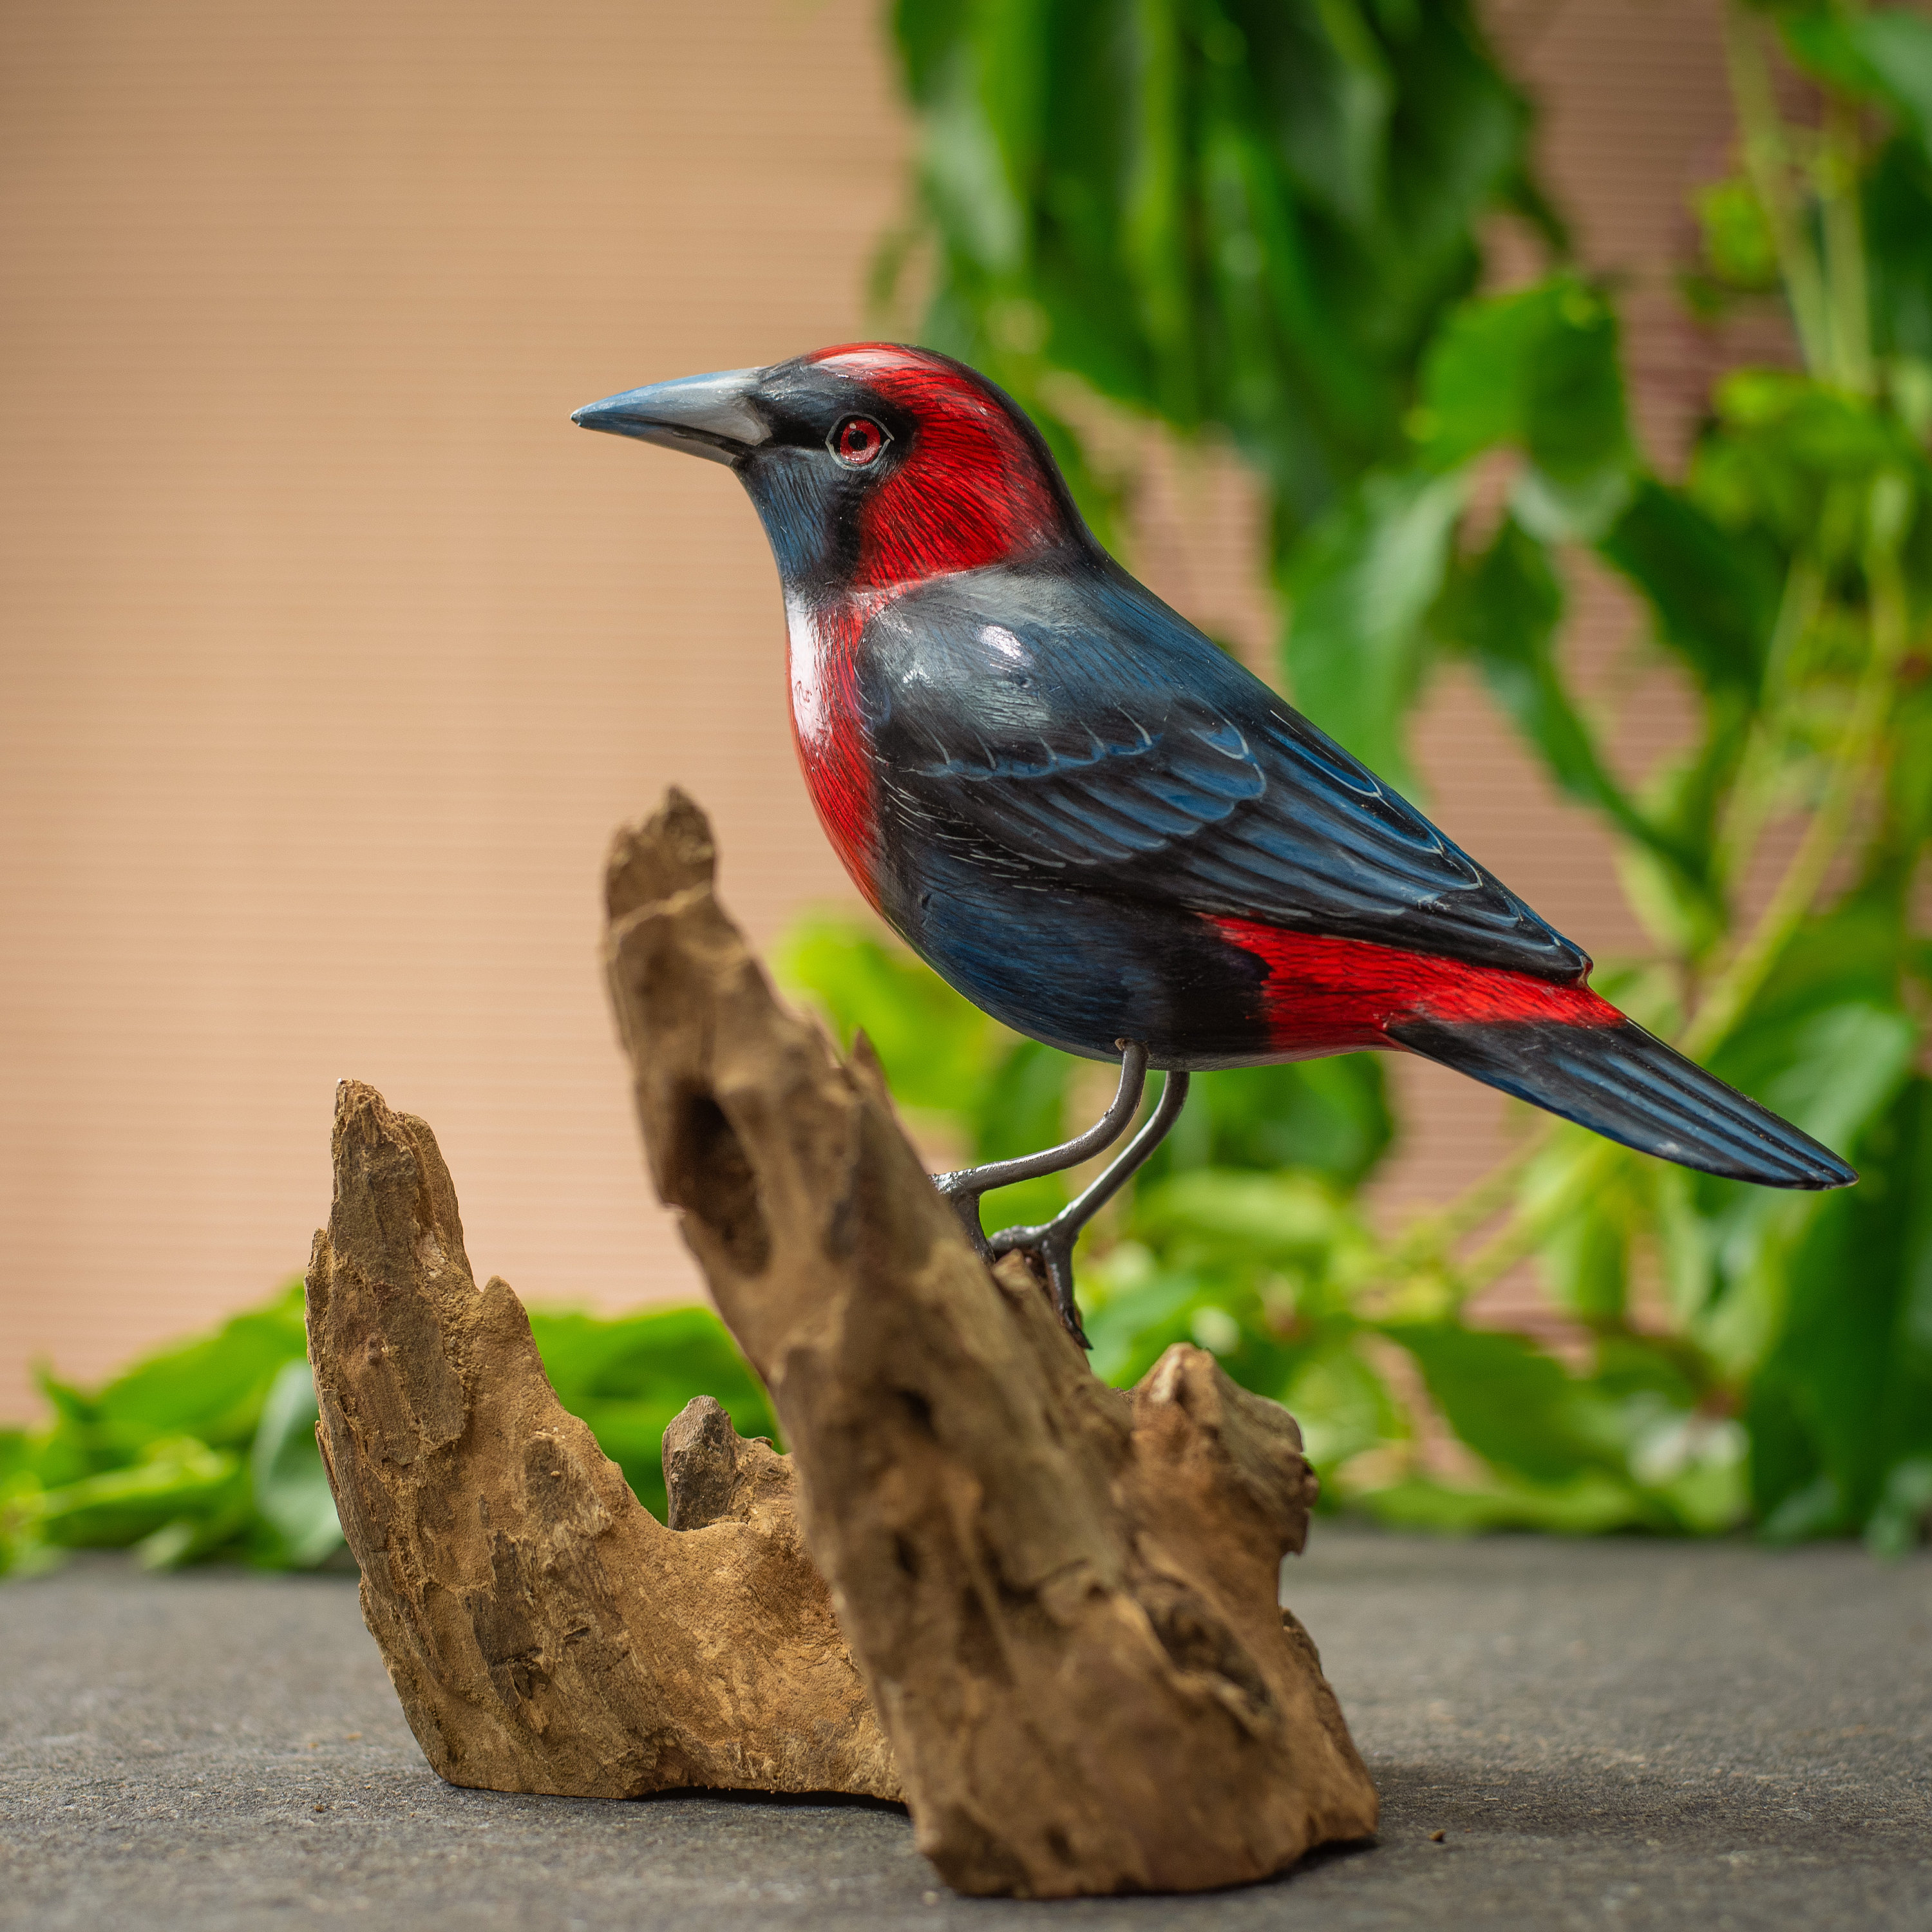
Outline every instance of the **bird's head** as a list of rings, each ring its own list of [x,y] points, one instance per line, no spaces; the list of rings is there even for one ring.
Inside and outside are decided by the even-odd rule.
[[[764,524],[787,589],[812,596],[884,588],[992,562],[1023,561],[1056,548],[1094,547],[1040,432],[1004,393],[964,365],[936,352],[894,345],[868,344],[828,349],[772,366],[672,380],[624,392],[576,411],[572,419],[582,426],[638,438],[729,464],[747,487]]]

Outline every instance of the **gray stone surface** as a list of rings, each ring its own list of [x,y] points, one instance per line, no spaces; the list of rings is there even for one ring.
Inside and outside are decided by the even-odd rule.
[[[1932,1927],[1932,1559],[1880,1568],[1858,1551],[1495,1539],[1457,1545],[1384,1537],[1322,1525],[1311,1556],[1289,1567],[1292,1600],[1316,1637],[1385,1800],[1378,1842],[1318,1856],[1286,1879],[1235,1893],[1042,1905],[958,1900],[939,1889],[893,1808],[688,1796],[618,1804],[454,1790],[430,1773],[402,1722],[347,1580],[206,1572],[151,1579],[111,1558],[0,1588],[0,1927],[242,1929],[362,1924],[394,1928],[1737,1928]]]

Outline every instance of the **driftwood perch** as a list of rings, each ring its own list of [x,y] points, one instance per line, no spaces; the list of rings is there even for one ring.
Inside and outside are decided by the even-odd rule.
[[[740,1440],[715,1401],[694,1401],[665,1433],[664,1456],[674,1527],[661,1525],[638,1502],[584,1423],[562,1409],[545,1378],[521,1304],[502,1280],[474,1283],[451,1178],[426,1124],[390,1110],[373,1088],[346,1081],[338,1090],[330,1226],[316,1235],[308,1276],[308,1330],[320,1406],[319,1436],[346,1537],[362,1570],[362,1604],[414,1733],[434,1768],[454,1784],[501,1790],[616,1798],[684,1786],[899,1796],[891,1756],[799,1532],[790,1462],[763,1442]]]
[[[1177,1346],[1130,1395],[1099,1384],[1017,1257],[992,1276],[972,1254],[898,1128],[869,1054],[841,1064],[818,1028],[784,1010],[713,896],[709,828],[676,794],[650,824],[620,839],[609,872],[609,975],[653,1174],[710,1277],[722,1313],[770,1387],[798,1462],[737,1437],[716,1402],[694,1400],[664,1437],[670,1526],[658,1524],[548,1386],[520,1304],[500,1280],[475,1286],[451,1180],[428,1128],[352,1082],[338,1094],[333,1208],[309,1269],[309,1324],[325,1460],[362,1580],[363,1609],[425,1755],[453,1783],[509,1790],[620,1797],[684,1785],[905,1796],[923,1850],[961,1891],[1036,1895],[1220,1886],[1282,1870],[1312,1844],[1372,1830],[1376,1798],[1305,1631],[1276,1605],[1279,1558],[1302,1545],[1315,1485],[1286,1412],[1235,1387],[1203,1351]]]
[[[1377,1799],[1306,1633],[1277,1606],[1279,1559],[1303,1545],[1315,1484],[1290,1416],[1229,1382],[1209,1354],[1178,1344],[1129,1395],[1098,1382],[1018,1257],[992,1275],[973,1254],[896,1124],[875,1065],[863,1052],[842,1064],[817,1027],[785,1010],[712,894],[712,842],[698,808],[676,792],[648,825],[619,837],[608,870],[608,970],[652,1176],[706,1274],[722,1314],[769,1388],[795,1457],[803,1531],[894,1753],[922,1850],[958,1890],[1036,1896],[1222,1886],[1282,1870],[1313,1844],[1372,1831]]]

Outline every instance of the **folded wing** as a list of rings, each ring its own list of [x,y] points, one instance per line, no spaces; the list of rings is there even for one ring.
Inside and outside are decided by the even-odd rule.
[[[958,850],[976,865],[1019,878],[1048,874],[1109,894],[1390,944],[1570,982],[1588,973],[1589,960],[1404,800],[1185,621],[1120,572],[1069,575],[993,568],[937,580],[890,604],[866,628],[860,681],[885,809],[910,834]]]

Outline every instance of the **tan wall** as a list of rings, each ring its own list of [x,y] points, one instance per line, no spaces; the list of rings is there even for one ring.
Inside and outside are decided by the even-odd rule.
[[[569,428],[572,406],[644,380],[771,359],[860,333],[862,265],[902,202],[902,134],[869,3],[337,0],[66,0],[0,16],[0,1415],[28,1412],[30,1357],[89,1378],[140,1347],[250,1300],[299,1268],[326,1203],[331,1088],[352,1072],[434,1121],[461,1187],[472,1258],[531,1297],[616,1306],[694,1286],[673,1231],[646,1194],[592,964],[598,865],[610,828],[676,779],[717,815],[730,902],[761,938],[803,901],[846,896],[797,781],[784,716],[778,596],[762,538],[727,472]],[[1555,102],[1550,160],[1600,256],[1661,258],[1685,179],[1715,160],[1723,118],[1706,7],[1577,0],[1500,10]],[[1594,831],[1556,808],[1466,692],[1447,691],[1424,735],[1445,823],[1584,943],[1608,950],[1632,938]],[[1149,574],[1202,615],[1258,614],[1227,484],[1167,472],[1150,499]],[[1424,1081],[1429,1108],[1390,1185],[1401,1198],[1467,1172],[1496,1112],[1478,1089]]]

